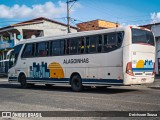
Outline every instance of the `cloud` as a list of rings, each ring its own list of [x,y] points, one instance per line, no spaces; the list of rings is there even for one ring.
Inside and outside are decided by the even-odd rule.
[[[47,2],[43,4],[37,4],[33,5],[30,7],[25,5],[21,5],[21,6],[17,4],[14,5],[10,7],[2,4],[0,6],[1,13],[0,14],[0,18],[5,18],[9,19],[10,18],[27,18],[44,17],[51,18],[62,17],[66,16],[66,3],[64,2],[59,1],[58,4],[59,5],[56,5],[52,2]],[[74,12],[75,9],[79,7],[80,7],[80,6],[77,2],[74,6],[72,11],[70,12]]]
[[[155,23],[160,22],[160,12],[156,12],[158,13],[151,13],[152,24],[153,23]]]

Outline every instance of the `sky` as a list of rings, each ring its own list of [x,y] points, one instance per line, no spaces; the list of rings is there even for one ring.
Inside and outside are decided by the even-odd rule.
[[[73,4],[72,2],[70,5],[70,9],[71,25],[75,26],[78,23],[89,21],[97,19],[100,19],[108,21],[116,22],[122,25],[145,25],[147,24],[160,22],[160,0],[78,0]],[[59,21],[65,23],[67,23],[66,16],[66,0],[0,0],[0,27],[2,27],[10,25],[15,23],[24,21],[39,17],[45,17]]]

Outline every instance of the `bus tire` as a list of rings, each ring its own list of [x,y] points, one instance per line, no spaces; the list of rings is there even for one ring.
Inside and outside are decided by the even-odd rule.
[[[26,81],[26,76],[23,74],[22,73],[19,77],[19,81],[21,85],[22,88],[27,88],[28,86],[27,82]]]
[[[71,86],[73,91],[78,92],[82,91],[83,87],[81,77],[78,75],[74,75],[71,79]]]

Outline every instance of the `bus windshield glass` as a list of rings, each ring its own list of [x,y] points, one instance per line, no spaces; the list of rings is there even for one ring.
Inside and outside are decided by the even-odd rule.
[[[19,46],[15,46],[13,51],[11,51],[9,59],[9,68],[13,66],[14,66],[17,61],[19,53],[21,49],[22,45],[17,45]]]
[[[131,31],[132,29],[132,43],[135,44],[140,43],[144,44],[148,44],[154,46],[154,37],[152,33],[152,32],[144,30],[132,28]]]

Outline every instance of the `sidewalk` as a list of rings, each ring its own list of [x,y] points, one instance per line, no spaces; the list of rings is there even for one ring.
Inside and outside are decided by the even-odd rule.
[[[155,79],[154,83],[144,85],[150,88],[156,88],[160,89],[160,75],[156,75],[155,78]]]

